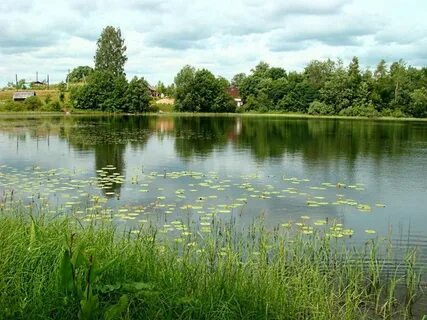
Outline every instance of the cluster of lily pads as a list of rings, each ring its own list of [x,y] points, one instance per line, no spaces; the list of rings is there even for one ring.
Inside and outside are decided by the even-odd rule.
[[[326,208],[340,206],[356,212],[370,213],[376,208],[384,208],[384,203],[369,204],[354,200],[366,189],[362,183],[347,185],[341,182],[326,182],[316,185],[310,185],[310,179],[285,176],[270,180],[257,173],[239,176],[223,175],[215,171],[201,172],[184,170],[180,171],[167,170],[146,172],[143,166],[131,169],[126,176],[111,164],[97,170],[95,175],[80,169],[59,168],[44,170],[36,165],[23,168],[0,165],[0,206],[11,205],[17,201],[34,208],[41,206],[53,213],[73,214],[83,221],[112,221],[122,223],[133,228],[136,234],[140,225],[156,225],[161,233],[167,234],[176,232],[184,236],[191,235],[197,225],[197,232],[211,232],[213,223],[217,219],[240,218],[255,208],[268,207],[266,201],[275,201],[277,206],[299,203],[295,212],[283,210],[282,228],[289,230],[297,230],[305,234],[311,234],[317,229],[323,229],[328,236],[339,238],[354,235],[354,230],[345,227],[336,218],[312,219],[312,214],[317,206]],[[376,230],[364,230],[368,234],[374,234]]]

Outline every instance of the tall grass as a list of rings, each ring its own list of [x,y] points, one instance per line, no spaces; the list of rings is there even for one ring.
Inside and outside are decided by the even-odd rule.
[[[260,224],[238,232],[234,226],[215,221],[212,233],[200,233],[196,230],[190,235],[177,238],[161,237],[155,228],[148,227],[132,232],[117,228],[110,224],[82,224],[74,218],[49,218],[42,214],[33,217],[28,208],[2,209],[0,219],[0,319],[13,319],[196,319],[385,319],[411,317],[415,297],[419,294],[417,285],[419,278],[415,273],[415,253],[410,253],[400,268],[404,268],[403,277],[398,269],[391,278],[382,275],[383,262],[378,254],[378,242],[369,243],[361,250],[346,247],[343,243],[320,234],[307,235],[299,234],[289,235],[279,230],[267,230]],[[398,284],[407,285],[406,298],[399,302],[395,289]]]

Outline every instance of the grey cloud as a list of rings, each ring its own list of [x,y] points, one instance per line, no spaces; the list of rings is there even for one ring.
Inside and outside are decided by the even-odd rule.
[[[33,6],[34,8],[34,3],[23,0],[23,1],[16,0],[12,2],[2,1],[0,3],[0,11],[6,14],[14,13],[18,13],[24,11],[32,10]]]
[[[133,1],[130,1],[129,4],[132,10],[133,9],[134,9],[142,11],[147,11],[153,13],[160,13],[168,10],[168,5],[167,1],[153,0],[137,0]]]
[[[31,51],[40,48],[52,45],[57,42],[57,38],[52,38],[51,34],[35,33],[31,33],[21,34],[13,32],[14,33],[0,33],[0,52],[7,54],[21,53]]]
[[[165,48],[176,49],[185,49],[197,47],[203,47],[202,40],[223,35],[243,36],[257,34],[262,34],[282,27],[290,17],[304,15],[327,15],[338,13],[349,0],[319,0],[315,2],[306,0],[291,2],[280,2],[269,0],[260,5],[258,1],[248,1],[233,2],[228,6],[212,5],[196,7],[190,11],[191,17],[187,11],[178,6],[169,8],[174,14],[167,14],[165,19],[159,20],[158,28],[150,32],[148,40],[149,44]],[[170,23],[171,19],[175,23]]]
[[[375,40],[380,44],[387,44],[394,43],[404,45],[410,44],[418,41],[421,39],[427,39],[427,32],[425,28],[421,29],[417,26],[412,28],[404,27],[397,30],[393,29],[393,30],[387,29],[389,30],[383,30],[376,35]]]
[[[272,40],[270,43],[269,47],[271,51],[276,52],[287,52],[303,50],[310,46],[310,43],[307,41],[288,41],[285,39],[275,38],[277,39]]]
[[[191,48],[201,48],[200,41],[208,38],[211,36],[211,32],[208,28],[202,29],[186,27],[180,30],[178,28],[176,29],[155,31],[149,34],[147,40],[147,44],[163,48],[179,50],[183,50]]]
[[[291,51],[304,49],[315,43],[325,44],[331,46],[357,46],[362,44],[363,37],[375,35],[381,27],[381,23],[374,19],[368,18],[348,17],[343,16],[332,18],[328,17],[317,19],[313,19],[302,21],[302,25],[298,28],[291,28],[292,23],[283,29],[272,33],[270,40],[270,47],[272,51]]]
[[[295,2],[279,2],[274,9],[274,16],[283,15],[296,15],[294,14],[303,15],[329,15],[338,13],[342,10],[343,6],[351,2],[347,0],[332,0],[326,1],[322,0],[314,1],[306,1],[302,0]]]
[[[359,55],[362,59],[372,66],[376,66],[382,58],[388,62],[400,61],[398,60],[402,59],[410,65],[419,67],[427,65],[427,58],[425,54],[427,50],[427,39],[423,39],[415,43],[409,44],[388,43],[376,46],[375,48],[370,48]]]

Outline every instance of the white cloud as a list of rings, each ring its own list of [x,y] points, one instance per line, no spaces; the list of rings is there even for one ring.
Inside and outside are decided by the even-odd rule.
[[[427,23],[423,16],[427,5],[415,0],[394,0],[392,4],[385,0],[286,0],[198,1],[190,2],[183,0],[133,0],[125,2],[116,0],[61,0],[53,2],[46,0],[31,1],[3,0],[0,4],[0,86],[13,79],[16,72],[20,78],[34,78],[35,73],[48,74],[53,82],[65,79],[66,71],[80,65],[92,65],[98,36],[105,26],[110,25],[121,28],[127,47],[128,60],[126,70],[128,76],[143,76],[153,83],[159,80],[170,82],[183,65],[188,64],[211,69],[215,74],[231,77],[237,72],[247,72],[260,60],[292,70],[299,70],[312,59],[318,59],[342,57],[346,61],[354,55],[360,56],[362,64],[374,66],[382,57],[388,60],[405,59],[410,65],[427,65],[424,52],[427,47]]]

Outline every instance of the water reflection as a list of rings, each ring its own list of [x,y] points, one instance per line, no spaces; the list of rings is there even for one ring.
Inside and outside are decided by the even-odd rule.
[[[410,155],[412,144],[422,148],[412,152],[423,152],[427,142],[427,131],[425,123],[417,122],[386,122],[349,120],[299,119],[275,117],[238,117],[157,116],[131,117],[77,116],[79,117],[8,117],[0,119],[0,132],[10,140],[16,140],[16,150],[30,138],[38,149],[39,141],[45,141],[49,146],[51,137],[56,137],[65,142],[78,153],[94,155],[95,170],[101,170],[108,165],[114,166],[121,175],[125,174],[126,159],[125,154],[128,147],[132,150],[142,150],[150,138],[155,138],[160,143],[165,139],[172,139],[176,156],[183,161],[189,161],[194,158],[206,159],[212,156],[214,152],[221,152],[230,146],[234,152],[249,152],[252,158],[244,161],[254,161],[261,165],[266,161],[282,161],[284,156],[300,157],[306,166],[314,169],[337,170],[338,163],[344,161],[349,178],[356,169],[357,159],[369,159],[377,167],[384,166],[383,161],[404,159]],[[120,185],[113,185],[109,193],[113,191],[120,194]]]
[[[263,116],[254,117],[248,116],[210,117],[161,115],[136,117],[130,116],[0,117],[0,164],[6,164],[18,173],[28,167],[39,166],[44,169],[62,168],[86,172],[75,179],[84,183],[96,177],[95,182],[112,207],[132,205],[154,208],[162,197],[177,209],[195,201],[200,197],[209,199],[215,207],[232,203],[234,199],[243,198],[248,199],[243,211],[233,212],[245,223],[249,223],[262,213],[271,226],[308,215],[313,219],[338,219],[346,225],[358,230],[355,236],[363,240],[364,229],[375,229],[380,234],[387,234],[391,226],[398,230],[411,230],[410,244],[426,238],[424,234],[427,224],[425,209],[427,189],[427,173],[425,169],[425,160],[427,156],[427,124],[423,122],[305,119]],[[331,205],[339,195],[373,207],[372,213],[362,215],[355,207]],[[325,183],[361,184],[363,191],[329,188],[325,191],[311,188],[321,186]],[[188,171],[199,171],[201,181],[195,180],[182,173]],[[318,207],[308,207],[308,201],[330,202]],[[307,179],[299,185],[283,178]],[[179,216],[180,212],[168,208],[164,214]],[[198,184],[207,179],[211,181],[208,188]],[[376,208],[375,203],[386,203],[386,209]],[[251,182],[251,187],[242,189],[242,183]],[[257,176],[254,179],[245,180],[249,176]],[[186,193],[175,192],[186,188]],[[326,197],[322,201],[315,197]]]

